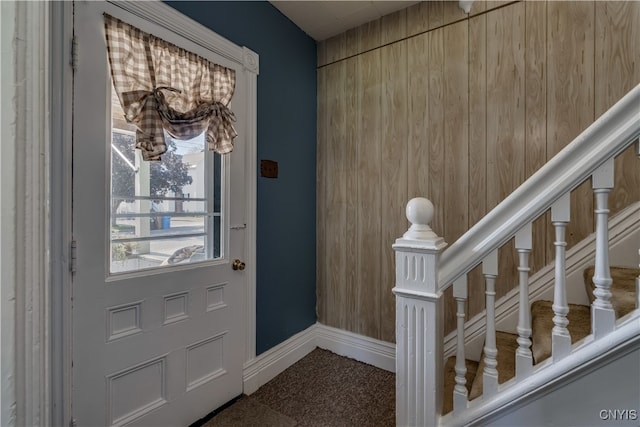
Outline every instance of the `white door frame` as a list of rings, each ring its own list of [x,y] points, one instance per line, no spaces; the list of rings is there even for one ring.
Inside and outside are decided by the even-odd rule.
[[[72,416],[71,411],[71,275],[69,271],[71,232],[71,165],[72,93],[71,52],[73,29],[73,5],[69,2],[51,3],[49,15],[51,41],[50,52],[51,64],[47,70],[51,80],[51,170],[49,178],[51,191],[47,197],[51,204],[51,237],[48,243],[51,256],[51,317],[42,319],[42,327],[51,332],[51,367],[52,395],[50,401],[51,425],[69,425]],[[246,274],[247,282],[245,299],[247,310],[244,323],[246,340],[245,365],[255,358],[256,231],[257,139],[257,77],[259,70],[259,59],[257,54],[249,49],[232,43],[160,1],[148,2],[117,2],[118,6],[138,16],[156,23],[206,48],[243,66],[246,71],[247,92],[249,97],[246,128],[237,130],[246,134],[246,190],[246,220],[245,241],[247,270]]]
[[[50,7],[49,2],[3,2],[0,6],[2,29],[0,33],[0,46],[2,53],[2,81],[0,85],[2,96],[0,101],[2,146],[0,193],[0,272],[0,310],[2,318],[0,363],[2,376],[2,387],[0,391],[0,424],[9,426],[49,424],[52,403],[50,386],[52,372],[50,361],[52,341],[51,324],[51,293],[50,246],[51,226],[49,212],[50,190],[49,186],[51,139],[49,115],[50,111],[50,79],[51,61],[48,43]]]

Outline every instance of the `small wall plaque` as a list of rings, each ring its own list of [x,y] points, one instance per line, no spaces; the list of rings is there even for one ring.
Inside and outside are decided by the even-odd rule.
[[[268,160],[261,160],[261,176],[268,178],[278,178],[278,164],[276,161]]]

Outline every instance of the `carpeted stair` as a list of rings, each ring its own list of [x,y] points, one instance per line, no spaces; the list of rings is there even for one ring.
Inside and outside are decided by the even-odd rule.
[[[613,307],[616,313],[616,317],[619,318],[624,316],[636,308],[636,279],[640,273],[640,269],[615,267],[617,268],[611,268],[612,285],[611,290],[612,294],[611,301]],[[593,292],[595,287],[591,279],[594,274],[594,267],[590,267],[585,270],[584,275],[588,296],[591,304],[594,300]]]
[[[531,306],[532,338],[532,344],[531,348],[533,355],[534,364],[540,363],[551,356],[552,337],[551,332],[554,326],[553,320],[554,314],[551,301],[541,301],[534,302]],[[591,322],[590,307],[584,305],[568,304],[569,310],[567,317],[569,321],[568,329],[570,333],[572,344],[582,339],[591,333]]]
[[[553,318],[552,301],[534,301],[531,307],[532,337],[532,351],[535,365],[551,356],[551,331],[553,327]],[[611,267],[611,276],[613,280],[611,289],[612,295],[611,302],[618,318],[623,317],[636,308],[636,279],[640,274],[640,269]],[[518,336],[514,334],[497,331],[496,336],[496,346],[498,350],[498,383],[504,383],[515,376],[515,353],[518,346],[516,340]],[[569,313],[567,317],[569,321],[568,329],[573,343],[577,342],[591,333],[591,315],[589,306],[569,304]],[[467,372],[467,387],[469,394],[469,401],[481,396],[483,385],[484,351],[479,362],[466,360]],[[443,414],[450,412],[453,407],[453,391],[455,384],[455,357],[450,357],[445,364],[445,372],[443,404]],[[594,267],[589,267],[584,272],[585,284],[590,301],[594,300],[593,294],[594,286],[592,280],[594,273]]]
[[[518,346],[516,340],[518,336],[510,333],[496,331],[496,346],[498,349],[497,363],[498,361],[498,383],[502,384],[515,376],[515,352]],[[484,358],[485,356],[483,351],[476,375],[473,381],[469,395],[469,399],[472,400],[481,395],[483,388],[483,374],[485,365]]]

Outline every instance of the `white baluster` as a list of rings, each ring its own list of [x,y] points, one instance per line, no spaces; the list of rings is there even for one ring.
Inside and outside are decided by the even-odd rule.
[[[495,322],[495,283],[498,273],[498,251],[496,249],[485,258],[482,263],[482,270],[485,278],[486,290],[486,334],[484,351],[485,355],[485,366],[483,376],[483,396],[489,397],[497,393],[498,383],[497,356]]]
[[[610,301],[611,297],[610,289],[612,284],[609,261],[608,212],[608,195],[614,185],[614,159],[612,158],[599,167],[592,175],[592,186],[596,200],[596,235],[595,268],[593,280],[595,287],[594,293],[595,299],[592,305],[592,327],[595,340],[612,332],[615,327],[615,313]]]
[[[565,265],[566,257],[566,250],[565,231],[570,218],[570,193],[567,193],[555,202],[551,208],[552,222],[555,228],[556,239],[554,243],[556,252],[555,265],[555,276],[554,299],[552,307],[555,315],[553,319],[554,325],[552,332],[552,353],[553,361],[558,361],[570,353],[571,345],[571,339],[567,327],[569,323],[567,316],[569,310],[566,293],[566,269]]]
[[[467,278],[466,274],[455,281],[453,285],[453,296],[457,303],[457,336],[456,363],[455,370],[456,374],[453,400],[454,408],[454,412],[466,409],[468,400],[468,392],[466,386],[466,364],[464,331],[465,311],[465,303],[468,297]]]
[[[439,257],[446,244],[442,238],[437,236],[428,225],[433,217],[433,205],[426,198],[413,198],[407,205],[406,212],[407,218],[412,225],[402,238],[397,239],[393,247],[396,252],[396,287],[392,290],[396,296],[396,425],[428,426],[437,425],[442,410],[443,370],[443,292],[439,283],[437,270]]]
[[[532,333],[530,313],[529,294],[529,257],[532,247],[532,224],[530,223],[525,226],[516,234],[515,241],[516,248],[519,255],[519,264],[518,268],[519,276],[519,290],[520,294],[519,303],[519,319],[517,330],[519,336],[517,340],[519,346],[516,352],[516,378],[521,379],[526,378],[532,372],[533,362],[532,353],[530,348],[532,343],[530,338]]]

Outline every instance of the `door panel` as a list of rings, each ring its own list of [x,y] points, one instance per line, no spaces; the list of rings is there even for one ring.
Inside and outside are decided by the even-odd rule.
[[[237,129],[242,129],[246,114],[243,68],[163,28],[106,3],[77,2],[75,6],[74,28],[78,51],[77,67],[74,77],[73,197],[73,233],[77,248],[75,273],[73,279],[73,394],[72,411],[78,425],[188,425],[242,392],[242,367],[244,351],[244,304],[245,272],[231,269],[231,260],[244,258],[244,228],[229,226],[244,223],[244,139],[241,131],[232,154],[222,156],[219,163],[223,166],[221,240],[218,255],[192,263],[152,265],[140,271],[118,272],[111,269],[112,246],[111,195],[111,88],[104,34],[103,12],[109,14],[219,64],[236,69],[236,89],[232,103]],[[151,214],[138,206],[134,213],[144,213],[130,229],[139,231],[140,224],[149,223]],[[167,258],[168,252],[124,254],[125,257]],[[184,218],[165,206],[167,217],[173,218],[175,232],[179,232],[177,222]],[[213,155],[208,153],[210,164],[214,164]]]

